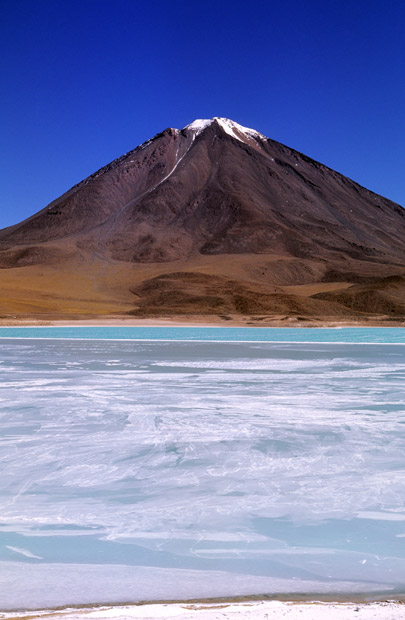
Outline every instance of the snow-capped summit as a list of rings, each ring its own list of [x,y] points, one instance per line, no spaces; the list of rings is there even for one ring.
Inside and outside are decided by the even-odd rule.
[[[184,128],[193,132],[198,135],[204,131],[208,127],[215,123],[216,123],[230,136],[237,139],[242,142],[245,142],[252,138],[257,139],[266,140],[265,136],[257,131],[243,126],[236,122],[230,119],[222,117],[214,117],[211,119],[197,119],[195,120]]]

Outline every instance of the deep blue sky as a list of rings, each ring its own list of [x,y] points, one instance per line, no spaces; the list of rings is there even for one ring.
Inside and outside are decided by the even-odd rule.
[[[405,205],[405,2],[401,0],[315,0],[265,1],[89,0],[0,0],[0,56],[1,86],[0,101],[2,156],[0,171],[0,227],[11,225],[35,212],[95,170],[169,126],[181,128],[196,118],[228,117],[295,148],[345,174],[369,188]]]

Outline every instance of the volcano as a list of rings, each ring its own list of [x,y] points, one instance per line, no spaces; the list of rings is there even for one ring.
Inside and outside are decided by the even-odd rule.
[[[251,321],[282,320],[300,317],[304,319],[402,319],[405,315],[405,211],[401,206],[368,190],[330,168],[255,131],[226,118],[198,119],[180,130],[169,128],[102,168],[27,220],[0,231],[0,312],[4,317],[25,315],[55,318],[111,315],[140,316],[217,316],[228,319],[243,315]]]

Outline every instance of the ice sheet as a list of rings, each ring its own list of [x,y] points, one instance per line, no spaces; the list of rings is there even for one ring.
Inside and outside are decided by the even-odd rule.
[[[215,579],[215,570],[227,575],[224,585],[239,577],[254,591],[261,591],[265,580],[267,591],[290,591],[309,583],[320,591],[337,591],[344,586],[355,591],[402,588],[405,574],[405,408],[404,403],[405,347],[398,345],[367,345],[231,343],[4,340],[0,342],[1,359],[0,422],[0,463],[2,475],[0,502],[0,559],[15,570],[16,580],[28,589],[37,570],[62,573],[69,567],[125,567],[127,571],[151,569],[152,581],[150,592],[140,581],[130,595],[137,599],[164,597],[158,570],[183,570],[190,576],[196,573],[208,589],[216,583],[218,594],[230,594]],[[5,606],[4,595],[18,600],[15,584],[0,590],[0,608]],[[105,599],[105,576],[92,593],[92,603]],[[181,578],[191,598],[197,580]],[[173,578],[173,598],[181,598]]]

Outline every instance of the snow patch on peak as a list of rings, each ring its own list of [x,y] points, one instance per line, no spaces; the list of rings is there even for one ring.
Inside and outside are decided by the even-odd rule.
[[[185,127],[184,129],[192,131],[195,135],[199,135],[201,133],[208,127],[214,123],[216,123],[230,136],[242,142],[251,144],[252,138],[256,140],[259,139],[266,140],[266,137],[262,134],[253,129],[245,127],[229,119],[221,117],[215,117],[211,119],[197,119]]]
[[[214,119],[196,119],[191,123],[184,128],[185,129],[193,131],[197,135],[198,135],[206,128],[210,125],[212,124]]]
[[[215,117],[214,120],[221,126],[223,130],[234,138],[238,139],[239,141],[246,142],[246,137],[251,138],[256,138],[267,139],[263,135],[256,131],[256,130],[245,127],[227,118]]]

